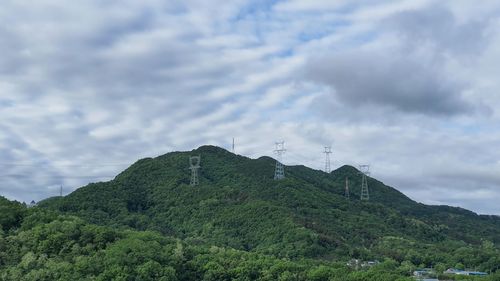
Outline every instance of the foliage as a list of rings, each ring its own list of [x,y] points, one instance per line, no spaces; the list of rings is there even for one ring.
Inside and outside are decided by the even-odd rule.
[[[176,152],[157,157],[140,160],[109,182],[90,184],[63,198],[50,198],[31,208],[0,198],[1,222],[0,243],[0,280],[405,280],[416,268],[429,267],[444,269],[458,265],[485,271],[496,271],[500,262],[499,244],[500,218],[493,216],[481,216],[462,209],[443,206],[428,206],[414,202],[396,190],[372,178],[368,180],[371,201],[358,201],[360,180],[358,170],[347,165],[329,174],[301,166],[286,167],[286,180],[273,181],[274,160],[265,156],[255,160],[235,155],[217,147],[205,146],[190,152]],[[189,186],[188,155],[201,155],[200,186]],[[379,265],[363,270],[355,270],[345,265],[352,258],[364,260],[383,260]],[[345,178],[350,178],[351,200],[343,197]]]
[[[306,259],[293,261],[255,253],[213,246],[199,245],[192,245],[178,239],[147,231],[114,230],[108,227],[92,225],[72,216],[58,215],[51,220],[32,225],[29,216],[38,216],[36,212],[25,218],[29,225],[21,225],[18,229],[10,231],[8,235],[2,234],[0,241],[1,256],[0,269],[0,280],[30,280],[139,280],[143,281],[154,280],[166,281],[175,280],[258,280],[266,281],[283,280],[406,280],[394,272],[379,271],[375,269],[362,272],[353,271],[344,264],[338,264]]]
[[[23,216],[25,215],[26,211],[23,205],[17,202],[12,202],[6,199],[7,198],[0,197],[0,230],[5,231],[9,230],[11,228],[19,226]]]

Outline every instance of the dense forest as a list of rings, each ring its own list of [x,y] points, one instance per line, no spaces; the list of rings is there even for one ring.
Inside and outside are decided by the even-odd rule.
[[[500,217],[479,215],[463,209],[445,206],[428,206],[415,202],[396,190],[373,178],[369,178],[370,201],[359,201],[360,172],[349,165],[328,173],[301,166],[286,167],[286,178],[278,181],[273,179],[275,161],[268,157],[252,159],[236,155],[218,147],[204,146],[189,152],[173,152],[157,157],[140,160],[109,182],[93,183],[78,189],[67,196],[50,198],[31,208],[19,203],[0,198],[0,280],[415,280],[409,276],[418,268],[433,268],[439,274],[448,268],[471,269],[492,273],[487,277],[475,277],[479,280],[500,280]],[[189,186],[190,175],[188,159],[190,155],[201,155],[200,185]],[[344,195],[344,185],[346,177],[351,183],[351,195],[348,200]],[[376,261],[369,266],[351,266],[354,258],[361,262]],[[463,275],[460,280],[475,280]],[[447,275],[447,279],[461,278]]]

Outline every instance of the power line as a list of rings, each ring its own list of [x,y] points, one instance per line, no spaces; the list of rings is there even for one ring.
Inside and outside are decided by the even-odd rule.
[[[326,173],[330,173],[331,172],[330,163],[330,154],[332,153],[331,148],[331,146],[326,146],[324,147],[325,159],[325,171]]]
[[[35,176],[31,174],[32,175],[12,174],[6,174],[4,175],[0,175],[0,177],[20,178],[67,178],[113,178],[116,176],[103,176],[99,175],[93,176],[74,176],[54,175],[35,175]]]
[[[191,186],[195,186],[199,184],[198,171],[200,169],[201,157],[200,155],[196,156],[190,156],[189,159],[190,168],[189,168],[191,171],[191,177],[190,184]]]
[[[363,200],[369,200],[369,193],[367,181],[367,176],[371,175],[370,174],[370,170],[369,172],[370,166],[368,165],[360,165],[359,168],[360,172],[362,176],[361,188],[361,192],[360,199]]]
[[[282,142],[275,142],[276,148],[274,151],[277,156],[274,179],[276,180],[280,180],[285,178],[284,171],[284,166],[282,163],[282,156],[286,150],[284,147],[284,141],[280,141]]]
[[[324,166],[324,161],[319,159],[315,157],[315,158],[304,156],[299,154],[295,154],[288,151],[287,152],[287,159],[291,159],[293,161],[301,163],[307,162],[310,163],[321,164],[321,166]]]
[[[43,166],[54,166],[61,167],[59,166],[67,167],[65,166],[74,167],[102,167],[115,166],[119,166],[130,165],[130,163],[114,164],[61,164],[41,163],[34,164],[16,163],[0,163],[0,166],[26,166],[30,167]]]

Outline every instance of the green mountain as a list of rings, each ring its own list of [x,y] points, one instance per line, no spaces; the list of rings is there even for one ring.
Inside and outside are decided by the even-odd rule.
[[[250,280],[269,281],[281,280],[286,281],[364,281],[368,280],[391,281],[412,281],[412,278],[405,277],[413,267],[409,264],[400,265],[395,261],[387,260],[382,263],[364,270],[357,270],[339,262],[331,262],[309,259],[291,260],[250,252],[195,243],[149,231],[120,230],[112,227],[90,224],[79,218],[36,207],[27,209],[25,205],[0,197],[1,222],[0,235],[0,281],[69,281],[80,280],[161,281],[187,281],[200,280],[209,281],[232,280],[246,281]],[[493,281],[498,275],[481,281]]]
[[[182,239],[191,243],[214,245],[281,257],[295,258],[308,257],[328,260],[350,257],[366,259],[374,259],[386,256],[402,261],[406,258],[409,246],[422,254],[414,258],[413,263],[431,264],[443,260],[447,257],[435,257],[436,253],[424,249],[440,247],[439,253],[448,254],[459,248],[482,245],[485,241],[500,245],[500,218],[493,216],[481,216],[467,210],[445,206],[427,206],[413,201],[400,192],[369,177],[370,201],[359,201],[360,174],[358,170],[350,166],[344,166],[329,174],[302,166],[286,166],[286,179],[278,181],[273,179],[275,160],[268,157],[253,159],[236,155],[215,146],[203,146],[195,150],[187,152],[173,152],[154,158],[141,159],[109,182],[88,184],[63,198],[53,198],[40,203],[42,207],[81,217],[91,223],[144,230],[151,230]],[[189,186],[190,174],[188,159],[192,155],[201,155],[200,185]],[[345,178],[350,180],[351,192],[350,201],[344,197]]]
[[[482,216],[463,209],[444,206],[428,206],[413,201],[399,191],[369,177],[370,201],[359,201],[361,177],[358,170],[346,165],[328,174],[302,166],[286,166],[286,179],[277,181],[273,179],[276,160],[268,157],[253,159],[236,155],[215,146],[203,146],[190,152],[173,152],[158,157],[139,160],[112,181],[88,184],[65,197],[48,198],[33,208],[0,197],[0,280],[251,280],[313,280],[322,281],[413,280],[409,277],[417,267],[434,267],[438,273],[449,267],[480,270],[493,273],[490,277],[477,280],[499,280],[500,251],[500,217]],[[201,155],[200,185],[190,186],[189,156]],[[350,259],[377,260],[381,262],[369,267],[347,266]],[[344,198],[345,178],[350,181],[351,199]],[[459,280],[476,280],[472,277],[463,277]],[[446,276],[446,280],[455,280],[453,276]]]

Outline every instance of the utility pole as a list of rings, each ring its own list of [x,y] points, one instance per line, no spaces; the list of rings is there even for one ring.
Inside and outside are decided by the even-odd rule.
[[[350,199],[349,184],[349,179],[347,176],[345,179],[345,195],[346,199],[350,200],[348,199]]]
[[[198,172],[200,168],[201,158],[201,156],[190,156],[189,159],[190,168],[189,168],[191,171],[191,177],[190,184],[191,186],[195,186],[199,184],[199,181]]]
[[[369,193],[367,181],[367,176],[371,175],[370,174],[370,170],[369,172],[370,166],[368,165],[360,165],[359,167],[360,173],[362,177],[361,188],[361,192],[360,199],[368,201],[369,199]]]
[[[274,151],[277,156],[275,171],[274,179],[276,180],[280,180],[285,178],[284,171],[284,165],[280,162],[282,162],[282,157],[283,153],[287,150],[284,147],[284,141],[280,141],[282,142],[276,142],[275,145],[276,145],[276,149]]]
[[[331,148],[331,146],[326,146],[324,147],[325,159],[325,171],[326,173],[330,173],[331,172],[330,163],[330,154],[332,153]]]

